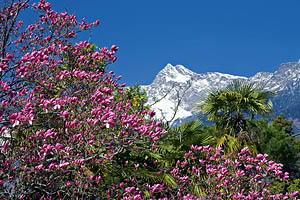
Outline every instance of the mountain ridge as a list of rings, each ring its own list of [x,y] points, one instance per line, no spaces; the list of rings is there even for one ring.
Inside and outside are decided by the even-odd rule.
[[[300,122],[300,112],[295,111],[300,108],[300,59],[299,61],[280,64],[278,70],[273,73],[269,72],[257,72],[254,76],[248,77],[232,75],[218,72],[197,73],[190,70],[182,65],[173,65],[169,63],[160,71],[158,73],[152,83],[149,85],[142,86],[142,88],[146,90],[149,98],[148,103],[151,104],[165,96],[162,100],[155,104],[153,107],[157,114],[157,118],[167,121],[173,118],[173,109],[178,106],[178,111],[173,120],[173,124],[179,124],[186,119],[195,117],[197,114],[194,108],[196,103],[204,100],[211,91],[222,89],[232,81],[235,80],[244,80],[262,86],[265,90],[269,90],[277,92],[277,96],[272,99],[274,106],[274,112],[277,114],[283,112],[289,119],[293,119]],[[178,97],[182,97],[179,107],[177,101]]]

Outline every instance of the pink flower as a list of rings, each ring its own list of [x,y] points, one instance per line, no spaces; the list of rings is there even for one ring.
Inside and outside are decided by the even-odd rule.
[[[103,179],[101,178],[103,177],[99,176],[94,179],[97,181],[101,181]]]
[[[66,187],[70,187],[71,185],[71,183],[72,182],[68,181],[67,180]]]
[[[153,110],[150,110],[148,113],[148,114],[150,117],[154,117],[155,113]]]
[[[116,45],[112,45],[111,50],[113,52],[117,52],[118,51],[118,47]]]
[[[43,164],[41,164],[37,166],[34,168],[37,170],[43,170]]]
[[[4,185],[4,181],[2,180],[0,180],[0,186],[2,187]]]
[[[96,22],[95,21],[94,26],[98,26],[100,23],[99,19],[98,21],[97,19]]]
[[[4,151],[5,149],[6,151],[6,149],[10,143],[8,140],[4,143],[4,144],[1,149]]]
[[[58,143],[57,143],[55,147],[56,150],[60,150],[63,146],[62,144]]]
[[[69,113],[68,111],[64,111],[60,113],[60,117],[64,118],[66,121],[67,117],[68,119]]]

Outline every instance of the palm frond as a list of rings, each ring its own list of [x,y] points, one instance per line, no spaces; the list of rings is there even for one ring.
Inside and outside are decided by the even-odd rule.
[[[217,148],[221,147],[227,152],[225,153],[229,153],[231,152],[236,154],[240,151],[241,147],[240,143],[239,143],[238,139],[230,135],[226,134],[224,136],[219,139],[216,146]]]
[[[240,80],[236,80],[228,84],[227,88],[212,92],[211,92],[205,100],[205,101],[198,105],[201,105],[202,113],[208,117],[208,121],[215,122],[219,128],[225,129],[233,125],[232,120],[241,120],[244,114],[253,116],[258,115],[266,116],[271,113],[273,107],[272,103],[270,99],[275,93],[271,91],[265,91],[255,85],[255,84]]]

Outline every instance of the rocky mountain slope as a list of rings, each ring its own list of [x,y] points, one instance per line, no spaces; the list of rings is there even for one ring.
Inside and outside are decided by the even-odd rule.
[[[152,84],[141,87],[146,90],[149,97],[149,104],[157,103],[153,105],[153,107],[157,114],[157,118],[162,118],[167,121],[171,121],[176,124],[196,116],[195,106],[197,102],[203,101],[211,91],[217,90],[223,88],[233,80],[237,79],[252,82],[261,86],[268,90],[276,91],[277,95],[272,99],[274,106],[275,115],[283,112],[289,119],[294,119],[296,124],[300,122],[300,61],[281,64],[278,69],[278,70],[273,73],[265,72],[260,72],[251,77],[236,76],[215,72],[210,72],[203,74],[198,74],[188,69],[181,65],[172,66],[171,64],[167,64],[156,76]],[[174,109],[178,106],[178,111],[174,117]],[[182,97],[182,101],[178,102],[178,97]]]

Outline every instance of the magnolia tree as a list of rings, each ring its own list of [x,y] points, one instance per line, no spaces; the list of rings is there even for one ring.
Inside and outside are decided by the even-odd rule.
[[[114,54],[118,49],[115,45],[110,49],[104,48],[97,50],[94,45],[84,42],[73,45],[72,39],[76,37],[77,32],[90,29],[98,25],[99,21],[89,24],[83,20],[79,23],[74,15],[66,13],[58,13],[52,10],[50,4],[42,0],[38,5],[33,4],[32,9],[39,14],[39,20],[22,31],[22,21],[16,21],[19,13],[29,7],[27,1],[10,2],[1,11],[1,61],[0,65],[1,75],[1,137],[2,141],[0,175],[1,197],[18,198],[44,198],[53,196],[64,198],[101,196],[104,190],[100,187],[102,178],[108,165],[113,162],[115,156],[121,152],[138,150],[140,144],[151,143],[154,148],[159,135],[166,132],[160,128],[160,123],[153,123],[150,118],[155,114],[151,111],[136,111],[131,108],[131,102],[125,98],[126,94],[123,84],[116,83],[121,77],[115,78],[114,72],[106,73],[105,66],[117,60]]]
[[[43,0],[29,7],[28,1],[6,1],[0,12],[0,78],[0,96],[1,100],[0,111],[1,122],[0,133],[0,199],[70,199],[74,198],[91,199],[151,199],[168,198],[172,199],[221,198],[246,198],[250,199],[265,198],[296,198],[297,193],[273,195],[269,193],[267,187],[273,176],[283,180],[288,178],[281,171],[281,165],[266,161],[265,157],[251,158],[248,151],[244,150],[237,161],[222,156],[221,150],[216,151],[211,148],[193,147],[193,151],[187,153],[183,161],[179,161],[174,169],[163,169],[155,158],[143,158],[136,156],[146,154],[151,157],[151,153],[159,151],[157,143],[161,135],[167,132],[161,128],[161,123],[153,121],[154,112],[150,110],[139,110],[134,107],[123,84],[117,83],[121,79],[112,72],[107,73],[106,65],[116,61],[115,53],[119,49],[115,46],[100,49],[86,41],[74,43],[79,32],[88,30],[98,25],[99,21],[89,24],[84,19],[79,23],[75,16],[67,13],[58,13],[52,10],[50,4]],[[25,22],[18,19],[20,13],[25,10],[33,10],[38,16],[36,23],[24,26]],[[167,175],[174,182],[171,184],[159,178],[148,180],[138,174],[154,172],[156,176]]]

